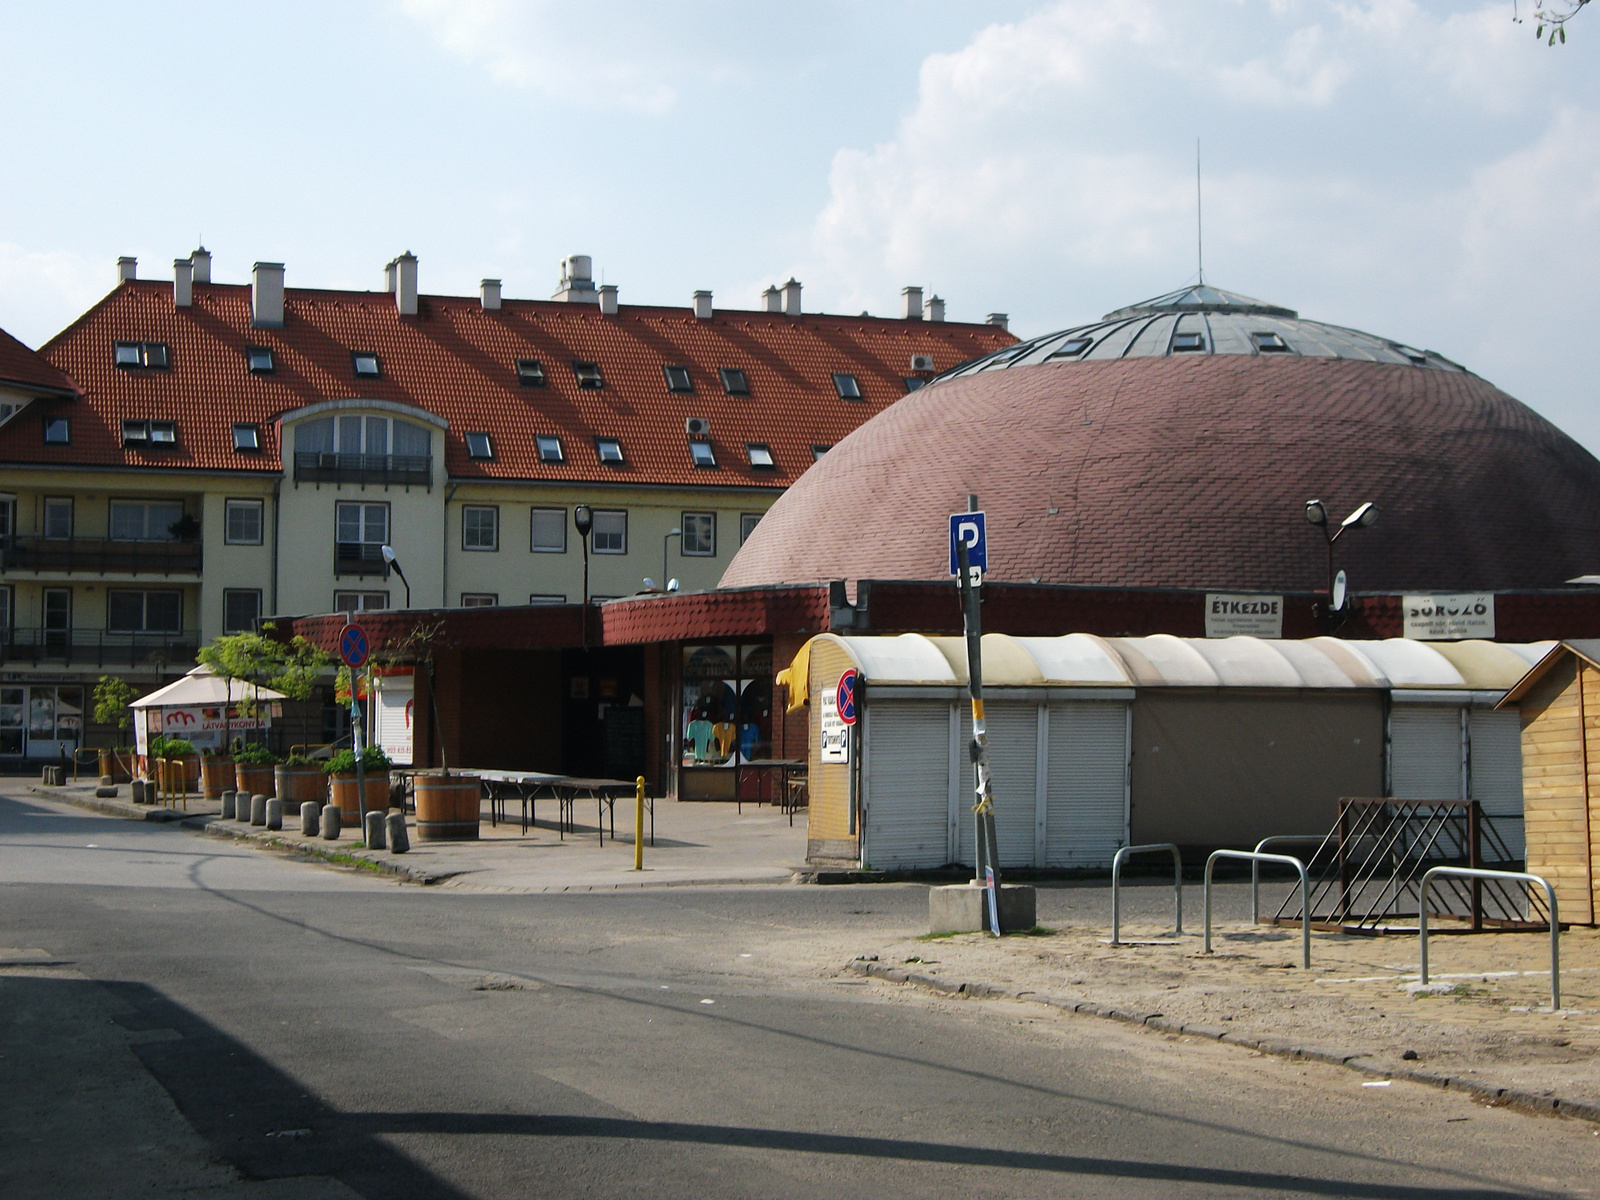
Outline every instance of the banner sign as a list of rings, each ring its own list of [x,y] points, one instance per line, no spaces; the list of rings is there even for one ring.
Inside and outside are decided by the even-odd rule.
[[[1494,593],[1440,594],[1410,594],[1402,596],[1404,617],[1403,636],[1409,639],[1432,640],[1491,639],[1495,638]]]
[[[1207,594],[1205,598],[1205,637],[1220,638],[1240,635],[1276,639],[1282,637],[1282,620],[1283,600],[1281,595]]]
[[[820,698],[820,745],[819,762],[824,763],[839,763],[844,764],[849,762],[849,726],[840,714],[838,702],[838,689],[823,687]]]
[[[415,698],[414,677],[410,669],[391,669],[382,673],[377,680],[377,702],[374,713],[376,742],[395,765],[408,766],[413,765]]]

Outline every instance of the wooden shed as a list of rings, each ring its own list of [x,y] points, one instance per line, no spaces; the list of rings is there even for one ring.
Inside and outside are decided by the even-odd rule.
[[[1560,642],[1507,693],[1500,706],[1520,712],[1527,870],[1548,879],[1556,890],[1563,920],[1594,926],[1600,903],[1596,882],[1600,874],[1600,716],[1600,640],[1572,640]]]

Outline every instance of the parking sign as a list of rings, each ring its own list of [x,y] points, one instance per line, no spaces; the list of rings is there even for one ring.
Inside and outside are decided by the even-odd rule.
[[[975,566],[987,572],[985,512],[980,511],[950,514],[949,573],[953,577],[959,574],[958,544],[963,541],[967,545],[969,566]]]

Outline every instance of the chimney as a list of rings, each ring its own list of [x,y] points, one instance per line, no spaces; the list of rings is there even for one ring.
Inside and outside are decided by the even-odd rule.
[[[930,322],[943,322],[945,318],[945,301],[936,295],[931,295],[928,299],[926,308],[927,318]]]
[[[610,315],[616,314],[618,309],[618,285],[601,285],[598,289],[598,298],[600,310],[603,314]]]
[[[1002,313],[989,313],[986,319],[986,324],[999,328],[1003,330],[1008,330],[1008,314]]]
[[[501,279],[481,279],[480,284],[480,294],[482,309],[487,312],[501,309]]]
[[[713,314],[713,293],[708,290],[698,290],[693,293],[693,310],[696,318],[702,320],[710,320]]]
[[[560,301],[578,303],[598,303],[600,298],[593,281],[591,256],[586,255],[572,255],[562,261],[560,287],[552,299]]]
[[[782,288],[782,296],[783,310],[786,315],[793,316],[801,316],[801,295],[802,285],[792,277]]]
[[[395,275],[395,293],[397,309],[401,316],[416,316],[418,309],[418,301],[417,258],[408,250],[394,261]]]
[[[191,259],[174,259],[174,305],[180,308],[192,306],[192,289],[194,269]]]
[[[774,313],[782,311],[781,294],[777,286],[768,286],[762,293],[764,311]]]
[[[260,328],[281,328],[284,323],[284,264],[258,262],[252,267],[251,325]]]
[[[902,315],[905,320],[923,320],[923,291],[921,287],[913,286],[907,286],[902,289],[903,309]]]
[[[135,280],[137,276],[137,257],[123,256],[117,259],[118,283]]]
[[[193,265],[193,282],[203,284],[211,284],[211,275],[212,257],[209,251],[201,246],[192,252],[190,260]]]

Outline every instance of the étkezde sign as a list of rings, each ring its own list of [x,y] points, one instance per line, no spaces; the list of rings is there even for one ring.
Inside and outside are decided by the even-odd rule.
[[[1495,634],[1494,595],[1490,593],[1446,594],[1408,594],[1402,597],[1404,617],[1403,636],[1410,639],[1429,640],[1494,639]]]
[[[1205,634],[1209,639],[1243,635],[1276,639],[1282,637],[1282,597],[1277,595],[1206,594]]]

